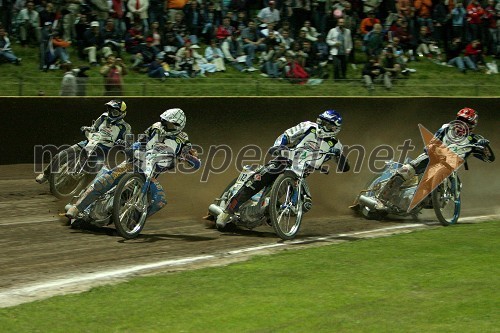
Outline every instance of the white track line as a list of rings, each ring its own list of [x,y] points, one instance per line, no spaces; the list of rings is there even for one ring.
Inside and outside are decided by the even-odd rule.
[[[320,237],[312,237],[304,239],[278,243],[256,246],[233,250],[223,253],[167,260],[147,264],[135,265],[118,269],[80,275],[76,277],[68,278],[56,279],[20,287],[14,287],[0,291],[0,308],[5,307],[12,306],[52,296],[65,294],[69,291],[77,289],[83,284],[87,284],[88,289],[93,286],[101,284],[109,279],[126,278],[141,273],[173,267],[177,267],[190,264],[207,262],[230,256],[236,256],[242,254],[257,253],[270,249],[287,247],[291,245],[330,241],[338,241],[340,237],[354,237],[359,236],[362,238],[369,236],[374,236],[412,230],[412,229],[428,227],[428,224],[405,224],[364,231],[336,234]],[[460,218],[460,221],[465,222],[494,220],[500,218],[500,215],[483,215]]]

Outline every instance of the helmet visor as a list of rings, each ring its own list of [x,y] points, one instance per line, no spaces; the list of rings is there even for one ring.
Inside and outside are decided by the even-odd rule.
[[[108,111],[108,115],[113,118],[115,118],[119,117],[122,113],[121,111],[115,108],[113,108],[109,106],[107,108]]]
[[[180,125],[180,124],[175,123],[164,120],[161,120],[161,123],[164,128],[167,132],[172,132],[177,130]]]

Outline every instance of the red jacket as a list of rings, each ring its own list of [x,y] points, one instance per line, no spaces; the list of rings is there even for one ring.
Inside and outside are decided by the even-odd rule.
[[[481,51],[482,53],[481,46],[477,47],[479,48],[474,48],[472,45],[472,43],[470,43],[466,46],[465,51],[465,56],[477,55],[481,53]]]
[[[467,13],[467,22],[470,24],[481,24],[481,17],[482,17],[484,13],[484,9],[482,8],[480,4],[477,4],[471,3],[466,7]]]

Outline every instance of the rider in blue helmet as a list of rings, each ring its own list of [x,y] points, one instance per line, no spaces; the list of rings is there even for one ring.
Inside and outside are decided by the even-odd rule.
[[[326,142],[330,148],[329,152],[333,153],[333,155],[324,155],[322,162],[323,164],[332,158],[338,163],[337,170],[341,172],[347,172],[349,168],[348,160],[342,153],[343,146],[337,138],[342,126],[342,116],[337,111],[329,109],[321,113],[315,122],[308,121],[302,122],[295,126],[288,129],[277,138],[273,146],[269,151],[275,158],[262,167],[258,169],[252,179],[248,181],[241,188],[230,200],[224,212],[218,215],[216,223],[218,228],[224,228],[241,205],[266,186],[272,184],[281,173],[287,168],[288,160],[279,156],[278,152],[283,149],[307,147],[309,146],[320,147],[322,143]]]

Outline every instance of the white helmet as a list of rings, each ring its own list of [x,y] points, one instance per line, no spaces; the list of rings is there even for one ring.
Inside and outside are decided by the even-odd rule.
[[[172,134],[174,135],[178,134],[182,131],[185,126],[186,122],[186,118],[184,112],[179,108],[172,108],[174,109],[169,109],[164,112],[160,115],[162,125],[165,130],[168,134]]]

